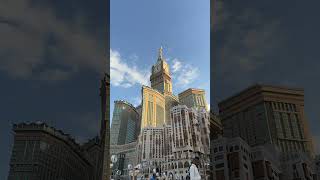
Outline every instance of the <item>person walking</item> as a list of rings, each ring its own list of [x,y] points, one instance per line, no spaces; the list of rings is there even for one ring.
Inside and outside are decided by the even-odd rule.
[[[169,178],[167,179],[172,180],[173,180],[173,175],[171,171],[169,174]]]
[[[180,180],[179,175],[178,176],[177,172],[175,172],[175,180]]]
[[[153,174],[150,178],[150,180],[156,180],[156,174],[154,172]]]
[[[198,170],[198,168],[200,164],[200,162],[199,157],[195,157],[197,158],[194,158],[191,165],[189,169],[190,179],[191,180],[201,180],[201,178],[200,174]]]

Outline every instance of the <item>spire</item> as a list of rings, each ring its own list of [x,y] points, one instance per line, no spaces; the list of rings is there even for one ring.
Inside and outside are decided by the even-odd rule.
[[[163,50],[162,45],[159,50],[158,62],[159,61],[163,59]]]

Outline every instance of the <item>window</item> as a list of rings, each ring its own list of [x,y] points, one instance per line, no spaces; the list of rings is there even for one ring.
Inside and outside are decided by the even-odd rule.
[[[224,155],[218,155],[216,156],[215,157],[215,161],[223,159]]]
[[[230,147],[230,152],[233,152],[233,146]]]
[[[236,170],[234,172],[234,177],[237,178],[240,176],[239,172],[240,171]]]
[[[219,151],[223,151],[223,146],[219,146]]]
[[[246,162],[247,159],[246,156],[243,156],[243,158]]]
[[[224,167],[224,163],[220,163],[216,165],[215,168],[220,168]]]

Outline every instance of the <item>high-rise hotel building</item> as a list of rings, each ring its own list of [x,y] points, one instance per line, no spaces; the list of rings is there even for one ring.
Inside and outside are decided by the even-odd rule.
[[[181,177],[186,177],[186,170],[190,167],[191,159],[196,156],[201,157],[204,163],[209,161],[208,154],[209,156],[209,115],[205,98],[205,91],[200,89],[190,88],[176,96],[172,93],[172,83],[169,66],[162,54],[162,48],[160,48],[158,58],[156,64],[152,66],[150,79],[151,83],[151,87],[143,86],[142,91],[141,118],[141,129],[138,146],[138,162],[145,164],[147,163],[149,168],[159,168],[163,172],[175,174],[176,173]],[[148,170],[144,168],[143,171]]]
[[[177,105],[179,106],[172,107],[170,112],[171,116],[171,124],[155,127],[147,127],[142,129],[139,139],[138,150],[138,162],[147,163],[145,162],[151,163],[147,167],[159,168],[164,172],[175,174],[175,172],[181,176],[186,177],[187,173],[186,172],[191,164],[191,160],[195,157],[200,157],[202,161],[202,166],[205,162],[209,162],[209,121],[209,113],[204,109],[189,108],[185,105]],[[204,173],[201,167],[202,175]],[[144,171],[148,171],[145,168]]]
[[[121,175],[126,176],[130,173],[127,168],[129,164],[136,164],[137,159],[136,156],[137,155],[136,150],[137,139],[139,134],[140,128],[140,118],[139,111],[131,104],[125,101],[114,101],[114,108],[111,127],[110,132],[110,154],[118,156],[118,161],[113,164],[112,171],[112,175],[114,175],[116,170],[121,171]]]
[[[169,66],[166,61],[163,55],[163,51],[161,46],[156,64],[152,66],[150,80],[151,84],[151,88],[143,86],[142,91],[142,128],[149,126],[155,127],[156,126],[160,126],[166,124],[170,124],[170,108],[178,104],[179,101],[177,96],[172,93],[172,81]]]
[[[137,138],[139,134],[140,127],[139,114],[135,107],[131,104],[125,101],[115,101],[114,104],[115,104],[113,114],[113,119],[110,132],[110,144],[113,145],[119,145],[131,143],[137,140]]]
[[[136,143],[136,147],[137,163],[141,165],[142,169],[140,169],[142,174],[146,175],[151,173],[153,169],[170,174],[177,174],[181,177],[186,177],[186,173],[191,163],[192,158],[196,157],[201,157],[203,165],[209,161],[209,121],[209,115],[205,98],[205,91],[200,89],[191,88],[179,94],[179,96],[174,95],[172,89],[172,81],[169,66],[163,56],[162,48],[160,48],[158,58],[154,66],[152,66],[150,79],[151,87],[143,86],[141,91],[142,97],[141,105],[134,107],[123,101],[116,101],[114,111],[111,132],[111,144],[118,144],[120,139],[123,146],[132,147],[128,143],[134,144],[131,140],[122,140],[131,137],[135,137]],[[122,156],[123,160],[134,164],[135,161],[125,158],[129,153],[123,151]],[[114,154],[120,154],[115,151],[120,146],[111,145],[111,152]],[[126,171],[126,166],[121,166],[122,171]],[[205,171],[201,168],[200,172],[205,175]],[[130,151],[130,157],[132,157],[134,153]],[[136,133],[140,134],[136,139]],[[136,117],[139,118],[135,122]]]
[[[202,160],[202,164],[209,161],[209,142],[209,113],[205,109],[201,109],[189,108],[185,105],[179,105],[171,108],[172,144],[172,154],[176,164],[177,164],[179,174],[185,174],[184,172],[188,169],[191,164],[189,164],[191,159],[198,156]]]
[[[313,146],[307,121],[304,112],[304,91],[301,89],[297,89],[264,85],[254,85],[236,95],[229,98],[219,103],[220,118],[224,129],[224,136],[229,137],[237,137],[239,136],[245,140],[250,146],[254,146],[269,143],[276,145],[282,152],[305,152],[310,155],[313,155]]]

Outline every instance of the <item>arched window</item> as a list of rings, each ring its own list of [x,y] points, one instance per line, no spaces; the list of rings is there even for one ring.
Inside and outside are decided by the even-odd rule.
[[[184,164],[184,168],[188,168],[190,165],[188,161],[187,160]]]

